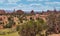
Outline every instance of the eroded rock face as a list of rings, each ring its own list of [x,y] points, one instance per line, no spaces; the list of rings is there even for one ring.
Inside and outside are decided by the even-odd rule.
[[[5,10],[0,10],[0,14],[5,14],[6,13]]]

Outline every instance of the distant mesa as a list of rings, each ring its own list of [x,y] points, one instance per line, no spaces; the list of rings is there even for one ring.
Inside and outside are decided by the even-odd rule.
[[[0,10],[0,14],[24,14],[24,13],[28,13],[29,11],[23,11],[23,10],[15,10],[15,9],[13,11],[12,10]],[[54,10],[40,11],[39,12],[32,10],[30,11],[30,14],[35,14],[35,13],[38,13],[38,14],[41,13],[41,14],[45,14],[46,13],[46,14],[51,12],[60,12],[60,11],[57,11],[55,8]],[[46,13],[46,12],[48,12]]]
[[[20,10],[17,10],[16,13],[19,14],[24,14],[24,11]]]

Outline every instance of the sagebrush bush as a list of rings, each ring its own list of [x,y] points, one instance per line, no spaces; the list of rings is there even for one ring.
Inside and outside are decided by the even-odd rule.
[[[47,24],[42,20],[37,20],[36,22],[31,20],[27,22],[20,26],[20,33],[19,31],[20,36],[37,36],[35,35],[39,34],[39,36],[44,34],[41,34],[45,32],[42,31],[45,31],[47,28]],[[41,23],[42,22],[44,23]],[[44,35],[44,36],[45,36],[46,35]]]

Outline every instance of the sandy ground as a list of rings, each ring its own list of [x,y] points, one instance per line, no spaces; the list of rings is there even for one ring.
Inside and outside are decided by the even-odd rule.
[[[60,34],[51,34],[53,35],[48,35],[51,36],[60,36]]]

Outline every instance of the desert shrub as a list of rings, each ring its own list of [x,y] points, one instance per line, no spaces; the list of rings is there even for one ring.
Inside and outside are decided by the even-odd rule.
[[[36,36],[38,33],[40,36],[43,35],[46,36],[45,34],[44,34],[45,32],[42,32],[45,31],[47,29],[47,24],[44,22],[44,20],[42,19],[41,20],[37,20],[36,22],[31,20],[25,23],[23,23],[23,25],[20,26],[20,32],[19,32],[20,36]],[[42,22],[43,22],[43,23]],[[43,34],[42,34],[43,33]]]
[[[53,14],[48,15],[47,19],[47,23],[49,27],[50,28],[46,31],[50,34],[55,33],[60,33],[60,13],[59,15],[57,14],[51,13]]]
[[[17,25],[16,30],[19,31],[20,25]]]

